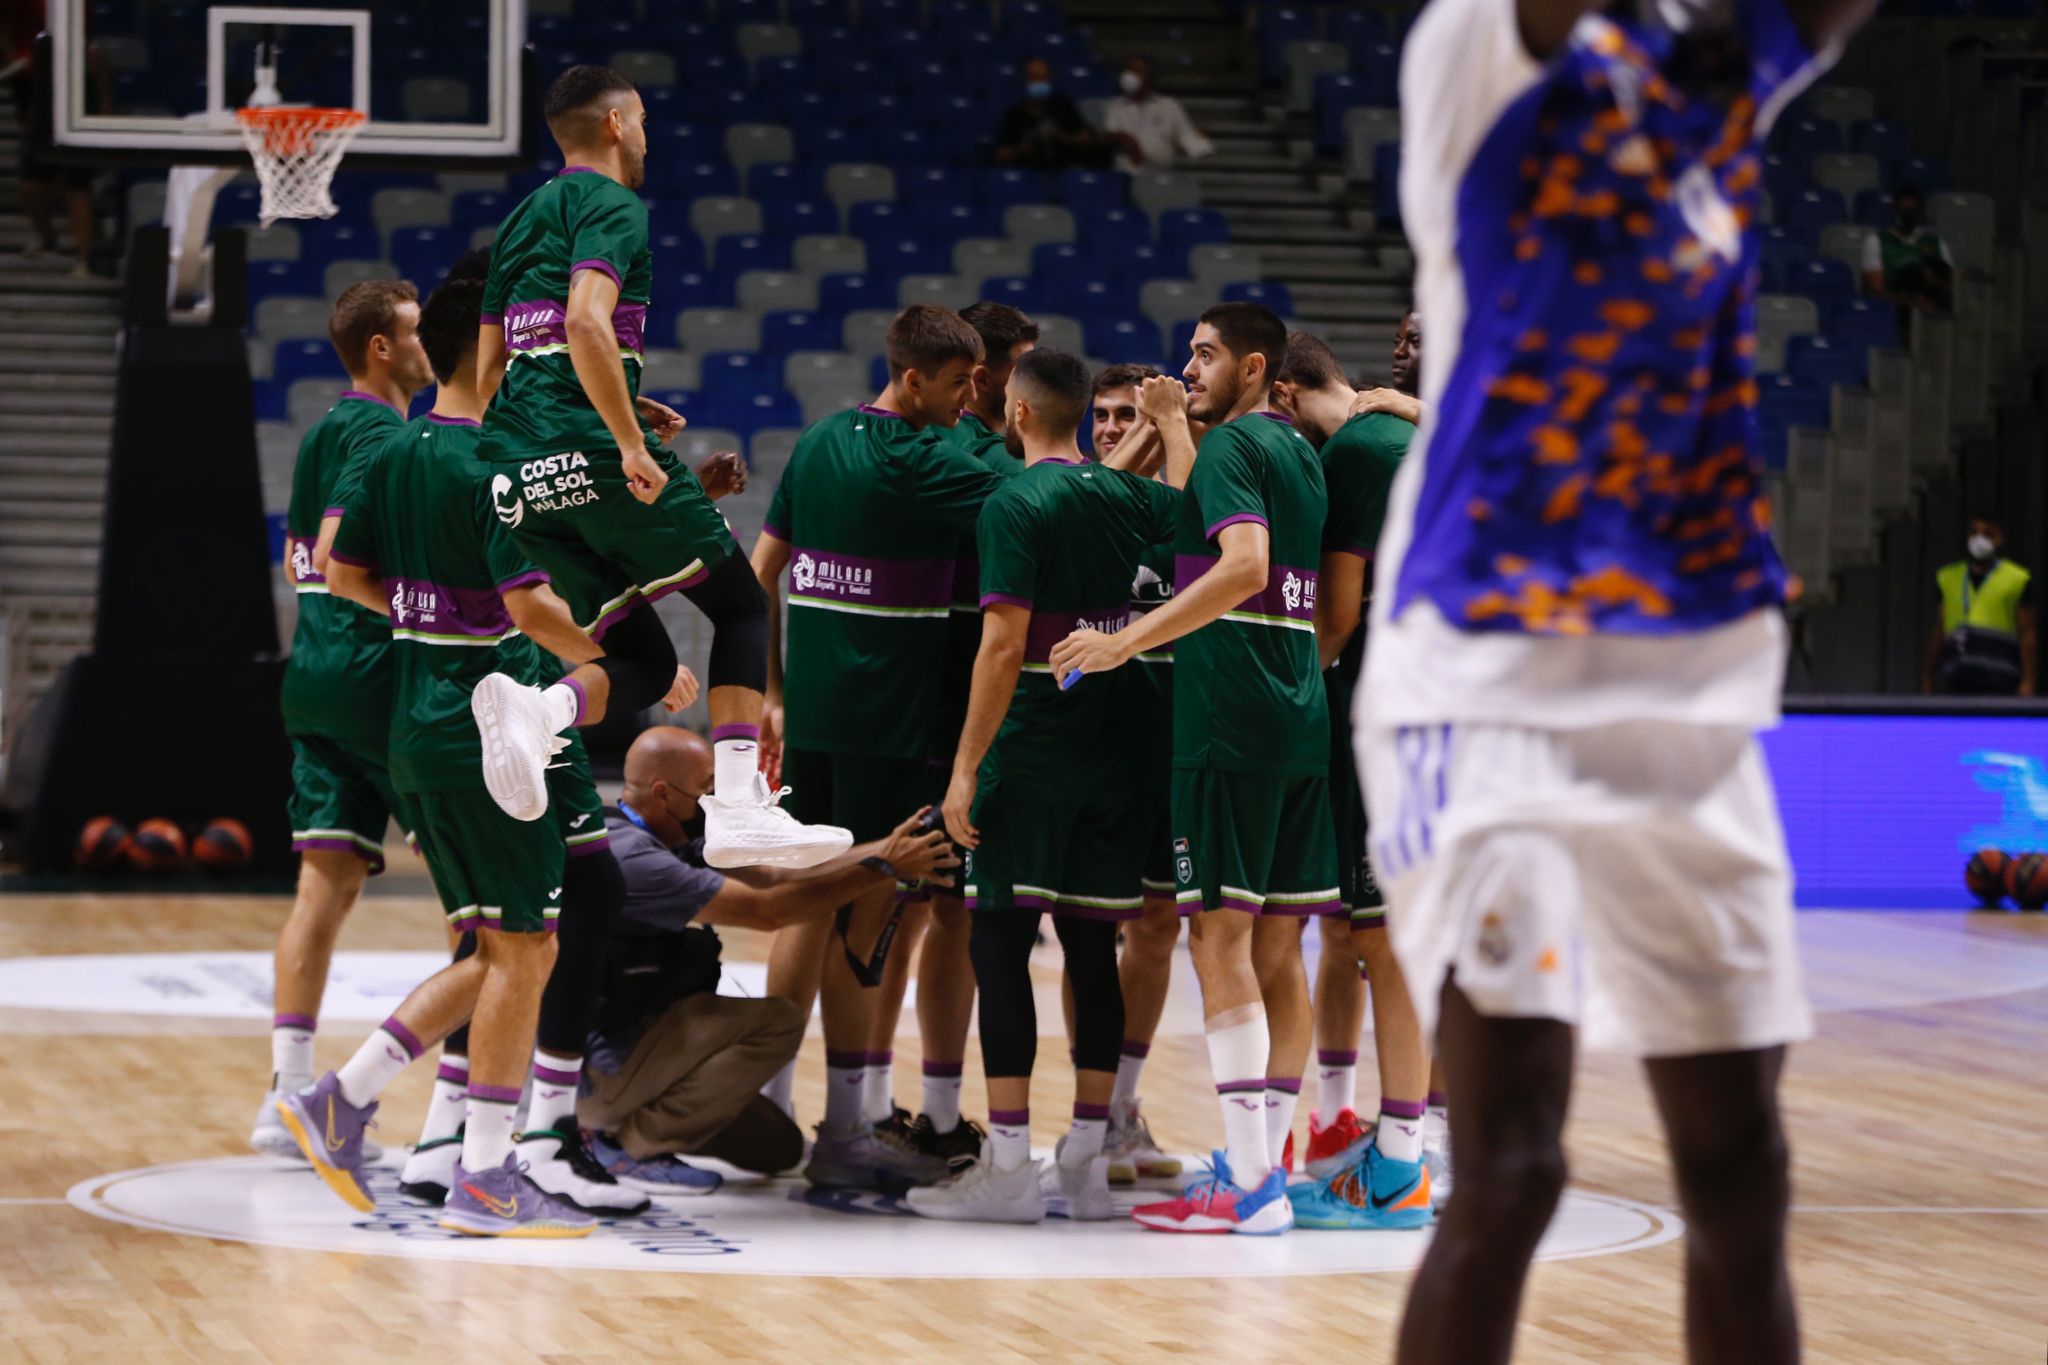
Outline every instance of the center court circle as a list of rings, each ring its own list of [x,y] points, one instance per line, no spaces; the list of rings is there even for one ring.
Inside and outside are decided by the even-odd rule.
[[[710,1197],[658,1198],[650,1216],[601,1224],[589,1238],[569,1241],[498,1241],[447,1234],[436,1223],[437,1212],[400,1199],[395,1164],[371,1168],[375,1213],[360,1216],[343,1207],[304,1165],[266,1157],[236,1157],[156,1166],[95,1177],[69,1190],[69,1202],[89,1214],[141,1228],[266,1246],[423,1260],[583,1269],[725,1274],[878,1278],[1104,1279],[1324,1275],[1406,1271],[1420,1261],[1429,1233],[1294,1231],[1279,1238],[1177,1236],[1148,1232],[1128,1220],[1074,1225],[1057,1218],[1026,1227],[922,1221],[888,1196],[813,1191],[794,1179],[732,1185]],[[1646,1249],[1680,1238],[1685,1226],[1673,1212],[1615,1197],[1570,1190],[1539,1247],[1538,1260],[1572,1259]],[[1119,1211],[1162,1195],[1147,1190],[1118,1192]]]

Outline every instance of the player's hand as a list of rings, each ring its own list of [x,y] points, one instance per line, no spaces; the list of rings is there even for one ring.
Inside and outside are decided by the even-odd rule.
[[[1053,647],[1049,658],[1054,678],[1064,680],[1070,672],[1078,668],[1084,676],[1113,670],[1129,660],[1130,655],[1122,640],[1127,631],[1110,634],[1084,628],[1075,631]]]
[[[692,705],[699,695],[700,687],[698,679],[688,667],[678,665],[674,682],[661,703],[667,713],[674,714]]]
[[[664,443],[670,442],[686,427],[686,419],[674,410],[648,397],[638,396],[635,401],[637,413],[653,430],[658,440]]]
[[[748,481],[748,470],[743,458],[737,452],[724,451],[713,454],[698,466],[696,473],[708,497],[715,499],[745,491]]]
[[[783,755],[782,737],[784,713],[782,704],[778,701],[770,701],[764,708],[759,727],[759,741],[762,771],[769,788],[779,787]]]
[[[622,464],[631,495],[643,503],[653,504],[668,481],[668,476],[643,447],[622,453]]]
[[[1350,413],[1354,417],[1375,413],[1387,413],[1416,424],[1420,423],[1422,416],[1422,404],[1418,398],[1388,387],[1378,387],[1357,392]]]
[[[1138,395],[1138,406],[1141,413],[1157,425],[1176,420],[1187,421],[1188,397],[1184,384],[1178,379],[1168,376],[1153,376],[1142,381]]]
[[[943,802],[942,809],[946,830],[954,842],[967,849],[978,848],[979,838],[978,830],[970,823],[969,817],[978,787],[977,773],[971,772],[955,772],[950,782]]]
[[[936,871],[945,871],[959,866],[959,860],[944,829],[924,827],[923,820],[931,807],[924,807],[900,824],[883,842],[879,855],[893,866],[904,881],[922,881]]]

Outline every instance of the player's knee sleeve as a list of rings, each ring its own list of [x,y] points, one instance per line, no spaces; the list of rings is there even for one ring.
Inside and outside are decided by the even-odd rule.
[[[1064,952],[1067,974],[1072,983],[1075,1014],[1073,1046],[1076,1068],[1093,1071],[1116,1071],[1126,1022],[1116,954],[1117,926],[1112,922],[1055,916],[1054,924]]]
[[[997,911],[975,914],[970,937],[970,952],[980,996],[979,1017],[985,1076],[1006,1078],[1029,1077],[1035,1064],[1036,1038],[1035,1000],[1029,974],[1029,957],[1036,940],[1037,914],[1029,912]]]
[[[706,686],[712,688],[728,686],[766,691],[769,636],[769,614],[766,594],[745,557],[732,553],[697,585],[683,593],[710,621],[714,629]]]
[[[666,627],[652,608],[644,604],[629,612],[607,630],[601,643],[606,654],[594,662],[607,674],[610,690],[607,714],[632,714],[657,704],[674,685],[678,660]]]
[[[625,883],[618,863],[607,849],[568,859],[563,876],[563,906],[557,933],[557,957],[542,995],[536,1039],[540,1049],[569,1056],[583,1053],[601,986],[605,950],[625,900]]]

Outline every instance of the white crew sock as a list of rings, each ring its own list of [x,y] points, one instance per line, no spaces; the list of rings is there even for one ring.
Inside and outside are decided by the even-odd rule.
[[[758,724],[732,723],[715,726],[712,733],[715,755],[714,794],[726,801],[744,801],[753,793],[759,773]]]
[[[1121,1048],[1111,1103],[1113,1108],[1126,1110],[1133,1106],[1137,1098],[1139,1081],[1149,1050],[1149,1044],[1126,1039]]]
[[[959,1063],[926,1062],[923,1066],[922,1083],[922,1111],[930,1119],[934,1133],[943,1134],[953,1131],[959,1125],[963,1064]]]
[[[466,1113],[468,1062],[465,1056],[444,1051],[440,1057],[435,1084],[419,1139],[421,1145],[454,1137],[460,1129]]]
[[[1083,1165],[1102,1153],[1106,1139],[1108,1124],[1108,1106],[1076,1102],[1070,1128],[1061,1151],[1061,1164],[1068,1167]]]
[[[1292,1082],[1292,1088],[1285,1087],[1270,1078],[1264,1096],[1266,1131],[1269,1156],[1276,1162],[1283,1162],[1287,1140],[1291,1134],[1298,1100],[1298,1081]]]
[[[275,1014],[272,1035],[273,1089],[281,1094],[293,1092],[307,1087],[313,1080],[315,1021],[309,1016]]]
[[[835,1137],[852,1137],[869,1129],[864,1117],[864,1076],[866,1065],[866,1053],[836,1053],[827,1051],[827,1078],[828,1086],[823,1131]]]
[[[461,1164],[465,1172],[477,1173],[501,1167],[514,1148],[514,1128],[519,1092],[511,1088],[476,1085],[471,1088],[467,1100]]]
[[[580,686],[571,683],[565,679],[548,687],[541,692],[543,714],[551,732],[558,734],[575,727],[580,721],[583,711],[585,698]]]
[[[564,1122],[574,1125],[581,1057],[553,1054],[536,1048],[532,1068],[532,1095],[524,1125],[524,1132],[534,1133],[555,1129]]]
[[[1412,1163],[1421,1160],[1425,1114],[1425,1105],[1383,1099],[1375,1131],[1374,1142],[1383,1156],[1391,1160]]]
[[[1249,1191],[1263,1181],[1274,1165],[1267,1148],[1264,1094],[1266,1068],[1270,1043],[1267,1020],[1262,1006],[1251,1006],[1252,1018],[1207,1033],[1206,1039],[1224,1122],[1225,1151],[1236,1185]]]
[[[338,1073],[339,1088],[344,1099],[357,1107],[370,1103],[422,1050],[418,1039],[394,1016],[377,1028]]]
[[[793,1104],[793,1086],[796,1063],[794,1057],[762,1087],[761,1093],[793,1120],[795,1116]]]
[[[1326,1123],[1334,1123],[1337,1115],[1344,1110],[1356,1108],[1356,1067],[1358,1055],[1356,1051],[1338,1051],[1324,1049],[1317,1053],[1317,1111]]]
[[[990,1109],[989,1138],[991,1158],[996,1171],[1015,1171],[1030,1162],[1030,1130],[1028,1109],[1012,1111]]]
[[[894,1115],[892,1052],[872,1052],[867,1055],[867,1063],[863,1081],[863,1116],[870,1125],[889,1120]]]
[[[1442,1094],[1432,1091],[1428,1098],[1425,1111],[1424,1134],[1425,1145],[1435,1147],[1447,1146],[1449,1139],[1448,1114],[1447,1100]]]

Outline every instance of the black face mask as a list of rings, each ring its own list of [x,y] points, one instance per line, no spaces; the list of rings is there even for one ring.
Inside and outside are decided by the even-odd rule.
[[[1921,220],[1921,212],[1917,207],[1912,209],[1895,208],[1895,222],[1899,231],[1903,233],[1911,233],[1917,230]]]

